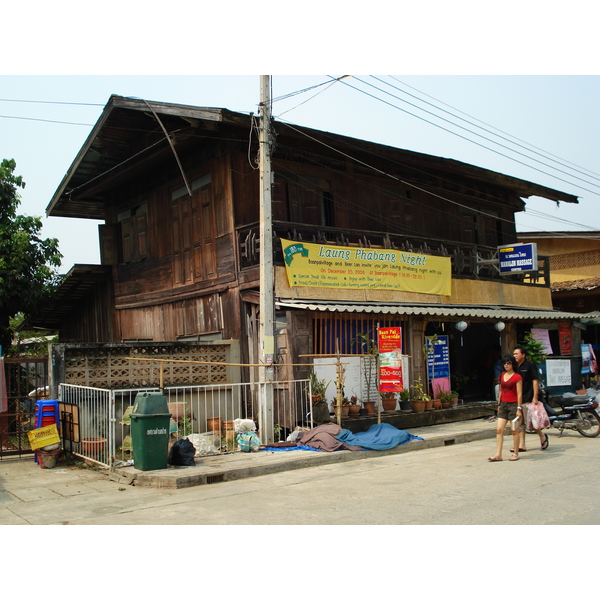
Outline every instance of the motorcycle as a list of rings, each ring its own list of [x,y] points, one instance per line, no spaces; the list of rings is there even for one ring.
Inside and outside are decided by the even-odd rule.
[[[542,394],[542,400],[550,421],[551,426],[560,430],[560,438],[565,429],[578,431],[582,436],[591,438],[596,437],[600,434],[600,417],[598,413],[600,390],[588,389],[585,395],[566,393],[560,397],[556,397],[552,400],[560,406],[552,407],[548,404],[546,391],[540,381],[540,390]]]

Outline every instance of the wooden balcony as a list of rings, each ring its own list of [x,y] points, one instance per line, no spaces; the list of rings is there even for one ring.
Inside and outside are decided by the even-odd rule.
[[[275,222],[273,226],[274,245],[274,264],[279,267],[284,265],[282,248],[279,242],[280,238],[311,243],[380,249],[389,249],[428,255],[452,257],[452,278],[487,280],[500,280],[512,283],[545,287],[550,287],[549,266],[549,257],[538,256],[538,271],[511,275],[501,275],[494,261],[498,259],[497,248],[472,244],[452,242],[419,236],[408,236],[369,231],[356,231],[320,226],[309,226],[297,223]],[[259,223],[237,228],[237,251],[241,270],[257,266],[260,259]]]

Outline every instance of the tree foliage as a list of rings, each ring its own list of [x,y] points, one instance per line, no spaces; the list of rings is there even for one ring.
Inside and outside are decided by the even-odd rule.
[[[48,296],[59,280],[57,269],[61,263],[62,256],[58,249],[58,240],[54,238],[41,239],[42,218],[20,215],[16,213],[21,201],[19,190],[26,187],[22,177],[13,175],[17,164],[13,159],[3,159],[0,165],[0,343],[5,352],[11,345],[10,318],[19,313],[32,314]]]

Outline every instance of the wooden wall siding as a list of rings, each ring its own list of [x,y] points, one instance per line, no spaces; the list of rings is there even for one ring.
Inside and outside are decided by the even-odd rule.
[[[215,221],[211,185],[209,184],[196,191],[192,196],[186,195],[171,202],[172,244],[173,275],[172,280],[173,286],[189,285],[198,281],[205,281],[216,277],[215,234]]]
[[[451,240],[494,247],[514,241],[516,234],[512,222],[518,201],[509,202],[504,192],[499,190],[494,199],[494,189],[479,193],[485,198],[473,198],[477,190],[469,188],[471,182],[451,183],[435,177],[417,177],[411,181],[422,189],[417,189],[401,182],[392,185],[388,179],[350,172],[330,171],[318,166],[275,160],[274,164],[273,209],[275,220],[369,231],[376,231],[410,235],[422,235],[444,240]],[[466,208],[458,208],[458,203],[467,204]],[[472,204],[477,210],[470,210]]]
[[[232,193],[233,202],[232,211],[235,226],[241,226],[259,221],[259,195],[260,185],[259,174],[257,170],[253,170],[249,164],[247,155],[241,154],[231,155]]]
[[[130,198],[125,192],[122,201],[113,201],[110,218],[114,220],[132,210],[132,205],[147,205],[147,226],[143,233],[144,245],[138,240],[137,247],[146,249],[148,257],[124,262],[122,221],[104,227],[101,241],[103,262],[115,265],[115,294],[117,307],[173,301],[173,291],[194,295],[194,291],[206,294],[212,285],[216,287],[235,280],[236,257],[233,233],[232,186],[229,156],[222,157],[189,170],[186,174],[190,182],[210,174],[210,182],[195,191],[191,197],[187,194],[172,200],[171,195],[173,191],[182,187],[183,183],[180,175],[156,188]],[[133,229],[128,226],[129,237],[134,235]],[[134,242],[130,240],[127,247],[135,247]]]
[[[120,325],[121,340],[137,340],[172,341],[184,337],[222,332],[224,328],[223,309],[220,293],[174,302],[162,303],[144,307],[125,309],[117,311]],[[228,329],[236,329],[230,325]]]
[[[60,334],[61,341],[68,342],[108,342],[114,339],[115,328],[113,306],[110,284],[106,283],[98,283],[94,287],[92,292],[78,306],[61,325]]]
[[[229,363],[230,347],[227,343],[194,346],[187,345],[179,347],[154,345],[132,348],[126,347],[72,348],[66,347],[64,351],[65,376],[63,382],[71,384],[111,389],[126,389],[139,387],[158,386],[160,382],[160,363],[138,362],[126,359],[131,357],[170,359],[181,361],[195,361],[212,363],[207,365],[167,363],[163,364],[165,385],[192,385],[206,383],[225,383],[229,381],[227,367],[219,363]]]

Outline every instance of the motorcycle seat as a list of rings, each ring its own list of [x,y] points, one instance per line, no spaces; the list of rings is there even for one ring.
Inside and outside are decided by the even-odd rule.
[[[587,404],[590,400],[589,396],[580,395],[570,395],[567,397],[563,396],[563,397],[556,398],[557,403],[562,407],[570,407],[578,405],[583,405]]]

